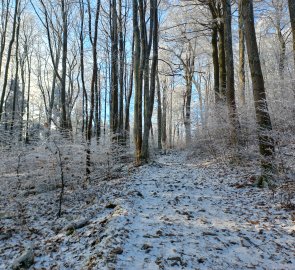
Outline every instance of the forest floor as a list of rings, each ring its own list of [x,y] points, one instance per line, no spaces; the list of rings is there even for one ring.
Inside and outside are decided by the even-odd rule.
[[[12,217],[5,217],[2,211],[0,238],[0,269],[6,270],[28,245],[33,245],[34,263],[30,269],[98,269],[147,270],[166,269],[263,269],[272,270],[295,269],[295,211],[282,208],[276,196],[270,189],[259,189],[251,185],[251,173],[243,173],[238,167],[221,166],[209,160],[190,159],[186,152],[175,151],[164,155],[158,155],[153,162],[135,169],[133,173],[125,178],[103,182],[88,196],[92,199],[83,204],[69,215],[69,209],[63,222],[49,220],[45,212],[43,217],[36,217],[17,229],[12,229]],[[27,199],[37,203],[42,199],[36,196]],[[109,188],[102,188],[103,184]]]

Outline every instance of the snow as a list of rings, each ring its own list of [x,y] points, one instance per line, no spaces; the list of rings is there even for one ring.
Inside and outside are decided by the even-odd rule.
[[[132,173],[121,178],[97,183],[79,195],[93,197],[92,202],[70,208],[70,202],[74,203],[70,190],[66,195],[66,214],[59,220],[49,219],[50,213],[37,216],[30,223],[30,231],[24,228],[13,229],[11,237],[0,242],[0,269],[7,270],[15,258],[20,255],[27,244],[34,244],[35,262],[31,269],[121,269],[131,270],[146,269],[262,269],[295,269],[295,233],[294,212],[282,209],[269,189],[260,189],[247,185],[242,188],[237,188],[237,183],[245,181],[245,175],[240,168],[225,167],[203,159],[188,159],[185,151],[176,151],[165,155],[160,155],[151,163],[138,168]],[[88,224],[75,230],[63,229],[72,222],[89,218]],[[12,219],[1,220],[1,230],[5,232],[13,224]],[[45,194],[29,197],[37,203],[44,199]]]
[[[278,211],[272,208],[268,192],[250,188],[245,190],[233,188],[229,185],[238,181],[231,175],[221,178],[216,176],[216,169],[211,169],[199,167],[194,164],[188,164],[184,157],[174,156],[161,158],[158,164],[144,167],[134,178],[134,185],[138,191],[142,193],[143,198],[133,198],[128,205],[130,225],[128,238],[123,247],[124,253],[118,257],[117,269],[245,269],[249,268],[262,269],[294,269],[295,261],[293,256],[295,251],[294,236],[289,235],[295,228],[294,223],[287,216],[285,212]],[[147,245],[151,248],[145,249],[143,245]]]

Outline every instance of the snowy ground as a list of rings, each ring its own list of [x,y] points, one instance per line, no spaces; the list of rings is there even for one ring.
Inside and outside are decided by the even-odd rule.
[[[18,256],[28,242],[35,246],[35,264],[29,269],[120,269],[124,270],[159,269],[295,269],[295,213],[289,210],[282,209],[268,189],[259,189],[248,186],[236,185],[248,180],[249,175],[242,174],[239,170],[222,167],[203,160],[194,162],[187,160],[186,153],[176,152],[165,156],[160,156],[153,163],[141,167],[128,177],[103,184],[109,186],[102,195],[97,187],[98,198],[94,198],[86,205],[81,205],[79,217],[77,208],[74,220],[88,220],[79,228],[73,229],[69,226],[57,230],[55,222],[47,223],[43,221],[43,226],[36,231],[28,233],[13,231],[9,237],[1,239],[0,250],[0,269],[8,269],[14,258]],[[1,219],[1,228],[7,230],[7,220]]]

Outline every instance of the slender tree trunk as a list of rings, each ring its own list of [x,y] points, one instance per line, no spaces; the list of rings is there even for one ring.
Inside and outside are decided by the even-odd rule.
[[[201,126],[203,131],[204,125],[204,118],[203,107],[204,107],[203,105],[203,101],[201,88],[202,82],[202,77],[200,77],[200,78],[197,82],[193,77],[193,82],[197,91],[198,98],[199,102],[199,113],[201,121]]]
[[[138,4],[137,0],[133,0],[133,24],[134,46],[134,82],[135,90],[134,113],[134,136],[136,151],[135,155],[136,157],[136,164],[140,164],[141,159],[142,135],[142,86],[140,66],[140,60],[141,56],[140,51],[140,34],[138,22]]]
[[[62,14],[62,26],[63,30],[62,35],[62,70],[61,91],[61,127],[62,131],[64,131],[68,129],[67,113],[66,90],[66,86],[67,66],[67,61],[68,41],[68,8],[67,4],[65,0],[61,0]]]
[[[239,26],[239,99],[243,107],[246,103],[245,96],[245,39],[244,26],[244,22],[242,12],[242,2],[243,1],[239,0],[239,16],[238,20]]]
[[[157,91],[158,109],[157,113],[158,133],[158,149],[162,149],[162,113],[161,96],[159,74],[157,74]]]
[[[259,148],[262,159],[261,158],[262,175],[259,181],[258,185],[263,185],[263,181],[267,181],[267,176],[274,170],[272,162],[273,157],[274,153],[274,143],[271,137],[270,132],[272,130],[272,126],[268,110],[263,76],[260,61],[255,31],[254,23],[253,4],[253,0],[242,0],[243,15],[245,24],[245,37],[246,41],[248,58],[251,74],[253,90],[255,109],[256,115],[256,119],[258,126],[258,130]]]
[[[20,15],[19,13],[17,20],[16,39],[15,58],[16,69],[15,70],[15,76],[13,82],[13,99],[12,116],[10,129],[12,134],[14,128],[16,113],[16,108],[17,104],[16,104],[19,100],[19,57],[19,42],[20,24]]]
[[[285,79],[284,78],[285,61],[286,57],[286,43],[283,36],[280,25],[281,24],[277,25],[277,33],[280,45],[279,62],[279,75],[281,80]]]
[[[233,145],[237,144],[238,140],[238,134],[239,124],[237,115],[237,111],[235,99],[235,91],[234,68],[233,53],[232,44],[231,13],[231,0],[223,0],[224,21],[225,43],[225,49],[226,71],[227,69],[226,78],[226,91],[227,105],[229,113],[229,117],[231,126],[231,140]]]
[[[220,91],[219,78],[219,66],[218,47],[218,34],[217,25],[214,23],[212,30],[212,38],[211,42],[212,48],[212,54],[214,73],[214,85],[215,101],[216,103],[220,101],[220,94],[219,89]]]
[[[83,116],[82,125],[82,131],[83,135],[85,132],[85,137],[87,140],[88,115],[88,97],[85,84],[85,80],[84,55],[84,12],[85,14],[84,2],[80,0],[80,16],[81,20],[80,37],[80,67],[81,73],[82,93],[83,98],[82,111]]]
[[[146,109],[145,120],[144,134],[143,141],[143,151],[142,149],[143,158],[147,161],[149,157],[149,147],[148,143],[149,139],[149,132],[151,128],[152,124],[151,120],[152,120],[155,92],[158,61],[158,12],[157,8],[158,8],[157,0],[151,0],[151,24],[150,26],[152,30],[152,36],[149,41],[153,43],[153,54],[151,67],[150,82],[150,88],[147,94],[147,104],[145,104]],[[146,64],[148,67],[148,59]],[[145,80],[149,79],[145,77]],[[149,49],[148,52],[149,55]]]
[[[26,107],[26,129],[25,142],[28,143],[29,143],[29,124],[30,110],[29,112],[30,99],[31,81],[31,71],[32,55],[29,55],[31,56],[27,58],[28,76],[28,85]]]
[[[120,69],[119,78],[119,86],[120,90],[119,101],[119,114],[118,125],[120,137],[120,140],[124,140],[123,132],[124,120],[124,113],[123,115],[124,106],[123,102],[124,98],[124,71],[125,49],[123,27],[122,3],[122,0],[119,0],[119,65]]]
[[[100,123],[99,112],[100,108],[99,104],[100,96],[100,69],[98,72],[98,79],[97,86],[95,88],[95,132],[97,144],[99,143],[100,133]]]
[[[13,44],[15,40],[16,29],[18,12],[19,7],[20,3],[20,0],[16,0],[15,2],[15,6],[14,13],[12,31],[12,36],[9,45],[8,49],[7,56],[5,71],[4,75],[2,91],[0,103],[0,122],[1,122],[3,111],[4,102],[5,98],[6,90],[8,81],[8,77],[9,69],[10,65],[11,55]]]
[[[106,124],[107,108],[107,101],[108,97],[107,96],[108,92],[108,88],[109,84],[108,85],[109,80],[108,77],[109,71],[108,73],[109,67],[108,61],[109,62],[107,59],[105,74],[106,74],[105,79],[105,87],[104,104],[104,129],[103,127],[104,137],[106,133]]]
[[[9,12],[9,5],[8,7],[9,2],[7,0],[5,5],[3,0],[2,2],[1,9],[1,27],[2,31],[1,35],[0,52],[0,75],[1,77],[2,67],[2,62],[5,48],[6,44],[6,36],[8,23],[9,19],[8,20]]]
[[[169,103],[170,107],[169,124],[169,147],[172,148],[173,148],[172,139],[172,128],[173,112],[172,107],[173,103],[172,101],[173,95],[174,85],[173,87],[170,92],[170,105]],[[174,84],[174,82],[172,83]]]
[[[128,92],[125,104],[125,134],[126,140],[129,140],[130,126],[130,121],[129,117],[130,111],[130,104],[132,95],[133,87],[133,82],[134,64],[134,40],[133,38],[132,45],[132,57],[130,69],[130,76],[129,81]]]
[[[184,117],[185,135],[185,139],[186,145],[189,145],[191,141],[191,110],[192,90],[192,84],[195,68],[195,45],[193,49],[190,43],[189,45],[188,52],[185,61],[183,61],[183,64],[185,68],[185,75],[186,89],[184,101]]]
[[[48,112],[48,127],[50,131],[51,129],[52,121],[53,111],[54,103],[55,99],[57,75],[55,71],[54,71],[52,84],[51,88],[51,92],[50,101]],[[60,53],[58,52],[55,59],[55,64],[58,69],[60,58]]]
[[[112,0],[111,3],[111,44],[111,98],[111,110],[110,127],[113,134],[114,135],[118,133],[118,121],[119,117],[118,112],[118,32],[117,23],[118,19],[117,12],[117,4],[116,0]]]
[[[293,38],[293,50],[294,66],[295,64],[295,1],[293,0],[288,0],[289,10],[291,25],[292,32]]]
[[[163,95],[162,108],[163,106],[162,115],[162,129],[161,127],[162,133],[162,141],[165,148],[166,148],[167,140],[167,133],[166,129],[167,121],[167,87],[166,82],[163,87]]]
[[[184,105],[185,113],[184,117],[185,135],[185,141],[187,146],[190,144],[191,140],[191,103],[192,85],[192,79],[190,75],[188,74],[186,74],[186,90],[185,107]]]
[[[20,65],[21,69],[21,73],[22,91],[22,96],[20,114],[20,126],[19,137],[19,141],[23,141],[23,119],[25,107],[25,97],[26,85],[25,74],[25,70],[26,58],[28,57],[27,50],[25,50],[24,55],[22,59]]]
[[[220,23],[218,30],[219,34],[219,77],[219,83],[220,89],[219,93],[220,93],[222,99],[224,99],[226,95],[226,67],[225,52],[224,27],[224,23]]]

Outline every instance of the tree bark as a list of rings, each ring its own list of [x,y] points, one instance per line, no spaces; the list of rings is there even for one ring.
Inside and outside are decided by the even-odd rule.
[[[124,138],[123,134],[124,120],[123,109],[124,111],[124,76],[125,70],[124,66],[125,54],[125,42],[123,28],[123,23],[122,4],[122,0],[119,0],[119,52],[119,86],[120,90],[119,99],[119,113],[118,126],[120,139],[123,143]]]
[[[150,44],[152,41],[153,47],[153,52],[151,68],[150,81],[150,88],[146,95],[147,95],[145,102],[148,102],[145,105],[146,112],[145,117],[144,135],[143,140],[143,147],[142,152],[143,158],[146,162],[149,157],[149,132],[151,128],[152,124],[151,120],[152,120],[155,93],[156,85],[156,81],[158,61],[158,5],[157,0],[150,0],[151,8],[151,12],[150,25],[151,29]],[[147,60],[146,66],[148,66],[148,58]],[[147,53],[149,56],[149,48]],[[146,76],[144,80],[148,79]],[[147,90],[149,89],[144,89]]]
[[[232,47],[232,43],[231,14],[231,0],[223,0],[224,23],[225,41],[225,49],[226,71],[227,69],[226,78],[226,97],[229,116],[231,127],[231,140],[233,145],[236,145],[238,142],[238,134],[239,124],[237,116],[237,111],[235,97],[235,89],[234,68],[233,51]]]
[[[158,141],[157,139],[158,145],[158,149],[162,149],[162,113],[161,96],[159,75],[157,73],[157,94],[158,108],[157,113],[158,135]]]
[[[16,102],[18,102],[19,98],[19,77],[18,73],[19,69],[19,42],[20,24],[20,15],[19,13],[17,20],[16,39],[15,58],[16,69],[15,70],[15,76],[13,82],[13,99],[12,116],[10,129],[12,134],[14,126],[16,111],[16,106],[17,106]]]
[[[9,0],[7,0],[5,4],[4,5],[4,1],[2,1],[1,10],[1,28],[2,32],[1,34],[0,53],[0,75],[1,77],[2,67],[2,62],[5,48],[6,44],[6,39],[7,29],[9,18],[8,20],[9,12]]]
[[[165,148],[166,148],[167,144],[167,133],[166,129],[167,123],[167,89],[166,80],[163,86],[163,92],[162,111],[162,129],[161,127],[162,133],[162,142]]]
[[[289,10],[291,24],[293,39],[293,50],[294,66],[295,64],[295,1],[293,0],[288,0]]]
[[[137,0],[133,0],[133,24],[134,46],[134,84],[135,90],[134,113],[134,130],[135,150],[136,164],[140,164],[141,159],[142,135],[142,86],[140,66],[140,60],[141,56],[140,49],[140,34],[138,22],[138,4]]]
[[[271,137],[270,132],[272,130],[272,126],[267,104],[266,97],[264,82],[259,55],[255,31],[254,23],[253,4],[253,0],[242,0],[242,4],[243,14],[245,25],[245,37],[246,41],[248,58],[251,74],[255,109],[256,116],[256,120],[258,125],[258,129],[259,149],[262,159],[261,158],[262,176],[259,181],[258,185],[263,185],[263,181],[267,181],[267,177],[269,173],[273,172],[273,167],[272,162],[274,151],[274,143]]]
[[[118,35],[117,22],[118,18],[117,13],[117,4],[116,0],[112,0],[111,3],[111,110],[110,127],[113,134],[114,135],[118,133],[118,117],[119,119],[118,110]]]
[[[244,23],[242,11],[242,2],[243,1],[239,0],[239,16],[238,20],[239,28],[239,99],[243,107],[246,103],[245,96],[245,42]]]
[[[67,66],[67,61],[68,41],[68,8],[67,4],[65,0],[62,0],[61,3],[62,11],[61,9],[62,15],[62,30],[63,28],[62,37],[62,65],[61,96],[61,127],[62,131],[66,131],[68,129],[67,112],[66,91],[66,86]]]
[[[211,42],[212,48],[212,54],[214,73],[214,85],[215,101],[217,104],[220,100],[220,94],[219,89],[220,91],[219,78],[219,66],[218,47],[218,34],[217,25],[214,24],[212,30],[212,38]]]
[[[5,70],[3,84],[1,97],[0,104],[0,122],[2,119],[3,109],[6,91],[8,81],[8,77],[9,69],[10,65],[11,55],[13,44],[15,40],[16,28],[19,5],[20,5],[20,0],[16,0],[15,2],[15,6],[14,13],[12,31],[12,36],[9,45],[7,55],[6,65]]]
[[[90,14],[89,17],[89,35],[92,48],[93,65],[92,72],[91,86],[90,95],[90,107],[89,120],[87,130],[87,139],[89,143],[91,141],[92,133],[92,128],[94,119],[95,107],[95,97],[97,94],[97,102],[98,100],[98,73],[97,56],[97,52],[98,30],[98,24],[100,8],[100,0],[97,0],[96,5],[94,23],[94,32],[93,34],[91,28],[92,30],[91,24],[92,26],[92,19]],[[88,0],[88,7],[89,15],[90,13],[91,8],[90,3]]]
[[[219,92],[222,99],[224,99],[226,96],[226,69],[225,50],[224,29],[224,23],[220,23],[219,28],[218,26],[219,38],[219,47],[218,45],[219,53],[219,84],[220,88]]]
[[[132,95],[133,87],[133,82],[134,64],[134,39],[133,37],[132,46],[132,57],[130,69],[130,75],[129,82],[128,91],[125,104],[125,132],[124,130],[125,135],[125,139],[129,141],[130,125],[130,121],[129,117],[130,111],[130,104]]]

